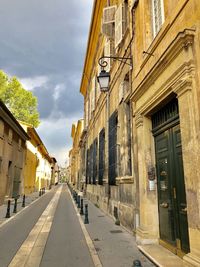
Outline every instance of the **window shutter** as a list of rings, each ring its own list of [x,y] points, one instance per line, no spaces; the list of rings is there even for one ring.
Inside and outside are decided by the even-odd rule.
[[[164,11],[163,0],[152,0],[152,4],[153,20],[153,31],[154,37],[157,35],[160,30],[161,27],[164,21]]]
[[[4,123],[1,119],[0,121],[0,137],[3,137],[4,135]]]
[[[88,117],[89,121],[88,122],[90,121],[91,117],[91,91],[90,90],[89,95],[88,99],[89,97],[88,104]]]
[[[115,16],[116,6],[114,5],[115,6],[110,6],[103,9],[102,27],[102,33],[107,36],[111,38],[114,38],[114,32]]]
[[[12,143],[13,137],[13,133],[12,129],[9,129],[8,138],[8,142],[11,143]]]
[[[91,109],[91,111],[94,111],[95,107],[95,75],[92,79],[92,83],[91,94],[91,99],[92,103],[90,104],[92,104]]]
[[[110,40],[107,40],[104,47],[104,56],[111,56],[110,51]],[[106,61],[108,64],[105,68],[105,69],[108,73],[110,71],[111,63],[111,59],[107,58]]]
[[[85,129],[88,125],[88,101],[86,101],[85,104]]]
[[[112,40],[108,39],[107,40],[104,47],[104,56],[114,56],[114,42]],[[112,63],[113,63],[113,59],[109,59],[110,58],[106,59],[106,60],[108,64],[106,68],[104,69],[108,72],[110,71]]]
[[[121,42],[125,32],[127,24],[126,21],[126,11],[127,7],[126,3],[121,3],[118,7],[115,14],[115,48],[117,48]]]
[[[124,96],[124,85],[123,87],[124,82],[121,82],[119,88],[119,92],[118,90],[119,94],[118,92],[119,96],[118,94],[119,98],[119,105],[122,101]]]
[[[118,93],[119,99],[119,104],[121,103],[129,89],[129,81],[125,80],[124,80],[120,83],[119,90],[119,95]]]
[[[97,102],[99,98],[99,97],[101,93],[100,88],[100,86],[97,80],[97,79],[96,77],[97,88],[96,97]],[[98,66],[97,75],[99,75],[101,71],[101,67],[98,63]]]

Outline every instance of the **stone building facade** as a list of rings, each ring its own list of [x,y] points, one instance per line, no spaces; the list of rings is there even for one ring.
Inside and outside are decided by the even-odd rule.
[[[10,198],[18,198],[23,192],[23,185],[24,179],[23,172],[25,160],[26,145],[26,141],[29,137],[5,105],[0,100],[0,205],[4,203],[4,200]]]
[[[71,134],[73,144],[72,148],[69,152],[69,156],[70,174],[70,183],[80,190],[83,186],[83,176],[84,174],[83,167],[85,163],[83,155],[83,152],[81,139],[83,131],[83,125],[84,127],[83,119],[79,119],[77,123],[72,125]]]
[[[28,149],[27,159],[26,172],[27,173],[26,178],[25,176],[27,186],[29,187],[29,176],[31,177],[32,175],[32,181],[31,183],[34,188],[34,191],[38,191],[42,188],[46,188],[47,189],[51,185],[52,173],[52,159],[48,152],[48,151],[38,134],[34,127],[30,126],[28,127],[27,128],[27,132],[30,137],[30,141],[27,145]],[[32,158],[34,164],[35,160],[36,161],[36,165],[37,166],[31,165],[30,161]]]
[[[20,121],[20,124],[29,136],[29,140],[26,142],[26,146],[25,161],[23,173],[24,179],[23,187],[24,187],[23,191],[25,195],[27,195],[33,192],[37,191],[41,188],[44,187],[48,188],[50,185],[55,184],[55,171],[56,159],[49,156],[48,152],[41,140],[38,134],[33,126],[27,123]]]
[[[83,143],[85,148],[86,184],[87,197],[105,211],[110,213],[115,219],[134,233],[138,244],[159,244],[196,266],[200,266],[200,174],[200,144],[199,140],[200,128],[200,55],[200,6],[197,0],[109,0],[95,0],[94,5],[80,90],[84,98],[84,126],[85,136]],[[106,71],[110,73],[110,81],[108,94],[101,92],[96,78],[101,70],[98,60],[103,57],[107,62]],[[117,61],[115,57],[124,59]]]

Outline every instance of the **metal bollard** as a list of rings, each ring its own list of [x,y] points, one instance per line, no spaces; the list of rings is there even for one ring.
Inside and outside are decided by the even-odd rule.
[[[84,224],[89,224],[88,213],[88,204],[85,204],[85,215]]]
[[[15,198],[14,201],[14,206],[13,213],[17,213],[17,198]]]
[[[10,218],[10,205],[11,201],[9,200],[8,199],[7,210],[5,218]]]
[[[23,196],[22,207],[25,207],[25,193]]]
[[[75,201],[77,205],[78,203],[78,194],[76,192],[76,196]]]
[[[142,267],[141,262],[138,260],[134,260],[133,262],[133,266],[131,267]]]
[[[75,201],[76,196],[76,192],[73,190],[73,198]]]
[[[77,202],[77,208],[81,209],[80,208],[80,195],[78,195]]]
[[[83,199],[81,199],[80,210],[80,215],[84,215],[83,206]]]

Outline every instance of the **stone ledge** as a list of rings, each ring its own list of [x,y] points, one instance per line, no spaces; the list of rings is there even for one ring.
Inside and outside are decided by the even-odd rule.
[[[150,260],[158,266],[161,267],[190,267],[194,266],[188,263],[187,263],[176,255],[171,252],[160,245],[158,244],[153,244],[149,245],[139,245],[138,248],[141,252],[145,254]]]
[[[200,258],[194,254],[192,253],[188,253],[190,254],[186,254],[183,258],[186,262],[190,263],[192,266],[196,266],[196,267],[200,266]]]
[[[134,177],[132,176],[125,176],[121,177],[117,177],[116,179],[116,183],[117,185],[120,184],[130,184],[134,183]]]

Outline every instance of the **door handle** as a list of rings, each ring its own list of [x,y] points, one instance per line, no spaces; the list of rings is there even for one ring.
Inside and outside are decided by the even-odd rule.
[[[187,207],[183,208],[180,210],[183,212],[187,212]]]
[[[169,206],[169,204],[165,202],[164,202],[160,204],[160,207],[164,208],[168,208]]]

